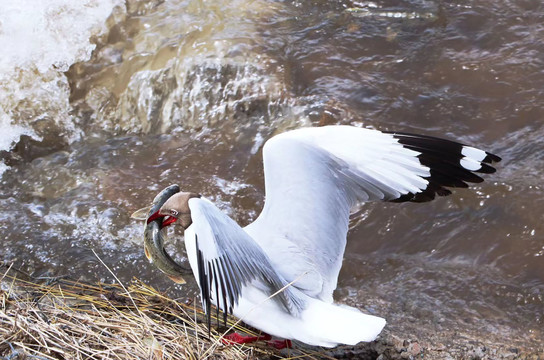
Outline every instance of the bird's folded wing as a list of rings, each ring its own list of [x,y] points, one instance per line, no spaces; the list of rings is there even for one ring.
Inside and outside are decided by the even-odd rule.
[[[225,323],[227,313],[232,313],[233,308],[243,294],[244,286],[250,285],[263,289],[270,295],[280,291],[271,301],[278,301],[289,312],[295,315],[299,313],[303,306],[302,300],[293,293],[293,289],[286,287],[287,283],[273,268],[268,257],[259,246],[238,224],[205,198],[192,198],[189,202],[195,235],[198,274],[195,274],[200,287],[202,304],[210,322],[210,314],[211,301],[214,297],[218,308],[223,310]]]
[[[255,222],[245,229],[251,234],[262,234],[256,239],[271,259],[276,269],[288,282],[304,273],[310,274],[306,283],[302,280],[298,285],[302,291],[327,301],[332,301],[332,293],[335,288],[344,252],[350,209],[357,203],[363,201],[429,201],[437,195],[447,195],[451,192],[444,187],[468,187],[467,182],[479,182],[483,180],[473,172],[489,173],[495,171],[488,163],[501,160],[497,156],[452,141],[423,136],[400,133],[390,133],[348,126],[328,126],[316,128],[304,128],[280,134],[267,141],[263,150],[266,197],[265,205],[261,214]]]

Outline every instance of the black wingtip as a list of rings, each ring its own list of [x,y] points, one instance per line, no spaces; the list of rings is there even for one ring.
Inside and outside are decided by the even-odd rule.
[[[468,183],[480,183],[484,180],[475,173],[493,173],[497,170],[491,164],[502,160],[499,156],[453,141],[425,135],[421,135],[399,132],[384,132],[392,135],[404,148],[418,152],[418,158],[421,164],[429,168],[430,176],[426,177],[429,183],[427,188],[418,193],[405,194],[392,201],[397,202],[409,201],[414,202],[424,202],[433,200],[437,196],[446,196],[452,194],[446,187],[468,187]]]
[[[203,305],[206,316],[206,320],[208,328],[208,338],[210,338],[211,318],[211,308],[210,293],[209,282],[205,272],[205,265],[202,252],[199,248],[198,243],[198,238],[195,233],[195,242],[197,254],[197,264],[199,276],[199,283]]]
[[[503,159],[502,158],[496,155],[492,154],[488,152],[486,152],[486,156],[487,155],[482,161],[486,163],[492,163],[499,162]]]

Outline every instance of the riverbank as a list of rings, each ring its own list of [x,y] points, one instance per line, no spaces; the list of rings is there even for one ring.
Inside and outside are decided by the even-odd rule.
[[[219,340],[220,334],[213,328],[208,338],[208,329],[199,320],[202,316],[202,311],[187,300],[170,299],[151,287],[137,280],[127,284],[86,284],[66,279],[41,279],[40,283],[19,278],[8,273],[3,276],[0,293],[0,359],[206,359],[241,359],[271,355],[270,350],[264,349],[223,345]],[[230,319],[229,326],[242,331],[248,331]]]
[[[127,284],[87,284],[64,278],[51,278],[31,279],[7,266],[0,277],[0,359],[227,359],[274,359],[278,358],[299,359],[414,359],[519,359],[542,360],[544,356],[542,349],[494,342],[492,338],[479,339],[473,334],[452,331],[450,339],[444,342],[443,334],[430,334],[430,329],[422,329],[418,338],[404,338],[392,328],[388,329],[374,342],[353,347],[341,346],[334,349],[323,349],[296,343],[293,349],[279,351],[262,343],[249,346],[227,346],[222,344],[220,335],[234,330],[252,334],[251,330],[244,327],[233,318],[229,318],[227,327],[212,328],[210,334],[201,319],[203,315],[197,299],[171,299],[150,286],[136,279]]]

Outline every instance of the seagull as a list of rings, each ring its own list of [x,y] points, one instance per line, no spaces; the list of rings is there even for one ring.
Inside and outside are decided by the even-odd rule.
[[[495,169],[490,164],[501,160],[498,156],[457,142],[428,136],[397,132],[389,132],[350,126],[337,125],[296,129],[274,136],[265,143],[263,152],[266,200],[261,213],[253,223],[243,228],[204,197],[197,193],[179,192],[168,199],[152,218],[165,217],[164,226],[177,222],[185,229],[185,245],[191,269],[200,288],[201,300],[209,325],[213,306],[222,311],[225,323],[227,314],[231,314],[267,334],[288,340],[296,340],[310,345],[326,347],[372,341],[379,335],[386,323],[385,319],[333,301],[333,292],[336,288],[346,245],[350,212],[362,203],[372,201],[407,202],[423,202],[451,194],[449,187],[467,188],[469,183],[478,183],[484,180],[475,173],[494,173]],[[238,344],[271,337],[246,337],[236,334],[229,339]]]

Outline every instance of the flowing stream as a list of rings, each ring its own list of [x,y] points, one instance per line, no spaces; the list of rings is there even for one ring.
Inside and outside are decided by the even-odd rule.
[[[256,218],[264,202],[261,146],[273,135],[296,127],[343,124],[427,134],[453,139],[485,149],[502,157],[497,172],[470,189],[454,189],[454,195],[423,204],[367,204],[353,217],[336,299],[388,319],[388,331],[415,337],[450,337],[460,333],[519,346],[542,348],[544,323],[544,194],[544,6],[538,1],[457,0],[453,1],[400,0],[368,1],[163,0],[89,0],[82,2],[53,0],[37,6],[31,0],[20,0],[0,10],[0,46],[4,51],[0,64],[0,259],[34,276],[68,276],[86,281],[114,281],[97,256],[124,282],[136,277],[176,297],[197,297],[195,282],[178,287],[146,261],[143,253],[142,224],[129,218],[134,210],[147,205],[159,190],[174,183],[210,198],[243,226]],[[169,250],[180,261],[185,261],[181,234],[171,231]]]

